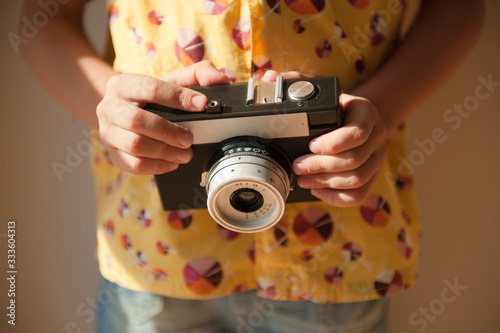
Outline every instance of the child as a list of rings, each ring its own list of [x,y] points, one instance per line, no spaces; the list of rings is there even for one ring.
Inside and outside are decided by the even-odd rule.
[[[25,58],[49,90],[95,130],[93,163],[98,204],[98,255],[104,290],[111,290],[115,297],[100,309],[99,332],[192,332],[337,332],[385,332],[387,321],[387,297],[411,287],[416,281],[420,223],[411,176],[400,162],[405,153],[408,116],[453,72],[479,35],[484,12],[482,1],[423,1],[419,15],[404,42],[397,43],[406,2],[398,0],[220,1],[192,0],[156,2],[116,0],[109,3],[110,27],[116,56],[113,69],[97,56],[86,41],[81,25],[85,0],[75,0],[60,6],[59,12],[24,49]],[[292,164],[300,185],[322,201],[288,204],[283,218],[274,228],[255,234],[238,234],[217,226],[206,210],[162,211],[152,175],[171,171],[192,160],[192,136],[190,132],[142,109],[150,101],[194,113],[205,109],[206,97],[185,87],[245,81],[250,77],[272,82],[280,72],[285,79],[306,76],[338,76],[342,85],[345,126],[310,141],[310,154],[297,158]],[[38,8],[35,0],[26,1],[23,15],[32,15]]]

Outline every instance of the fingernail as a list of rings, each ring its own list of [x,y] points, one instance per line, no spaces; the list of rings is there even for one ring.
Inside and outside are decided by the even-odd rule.
[[[219,75],[220,75],[227,78],[229,81],[230,79],[230,78],[226,73],[219,70],[218,73],[219,71]]]
[[[187,148],[191,146],[193,139],[193,137],[191,133],[190,132],[186,132],[182,134],[181,134],[179,138],[179,143],[182,147]]]
[[[204,110],[206,107],[207,100],[205,96],[203,95],[196,95],[192,98],[191,102],[194,107],[199,110]]]
[[[183,163],[186,163],[190,161],[191,157],[191,152],[188,150],[179,150],[177,154],[177,159]]]
[[[297,163],[299,164],[296,164],[294,168],[296,173],[299,174],[301,174],[307,172],[307,170],[306,166],[302,163]]]
[[[319,142],[315,141],[314,141],[310,144],[310,148],[311,152],[315,153],[319,153],[320,151],[320,146]]]

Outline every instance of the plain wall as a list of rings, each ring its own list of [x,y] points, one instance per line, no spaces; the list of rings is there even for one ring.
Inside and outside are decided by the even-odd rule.
[[[0,287],[0,332],[7,332],[93,332],[93,312],[91,307],[98,281],[97,263],[94,258],[95,235],[94,208],[91,172],[86,158],[72,167],[72,172],[64,174],[61,182],[52,169],[53,162],[64,163],[69,148],[75,150],[86,145],[87,127],[52,99],[36,81],[7,39],[8,33],[16,31],[21,1],[1,1],[0,6],[0,67]],[[498,194],[500,153],[500,87],[495,87],[489,98],[482,100],[456,130],[443,118],[448,109],[457,104],[473,101],[479,76],[500,82],[500,2],[487,0],[488,16],[486,26],[479,42],[458,71],[442,88],[411,117],[411,139],[413,156],[423,156],[414,168],[424,225],[423,243],[418,286],[392,298],[390,316],[391,332],[498,332],[500,328],[500,289],[497,284],[500,273],[500,198]],[[16,220],[17,261],[16,302],[16,327],[7,325],[8,286],[6,282],[7,221]],[[87,9],[93,19],[86,19],[86,27],[95,46],[102,47],[106,16],[103,0],[91,2]],[[436,128],[441,128],[447,140],[436,144],[432,152],[424,152],[415,141],[428,142]],[[461,289],[451,290],[449,284],[459,284]]]

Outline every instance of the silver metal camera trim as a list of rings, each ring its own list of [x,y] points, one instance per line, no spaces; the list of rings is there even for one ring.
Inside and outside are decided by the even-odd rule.
[[[284,169],[270,157],[248,152],[242,152],[224,157],[213,166],[203,177],[202,186],[206,186],[207,196],[207,207],[212,218],[218,223],[226,228],[237,232],[246,233],[262,231],[273,226],[280,220],[284,213],[286,200],[290,191],[289,177]],[[230,204],[229,199],[232,193],[240,188],[250,188],[260,193],[264,200],[264,205],[255,212],[247,213],[238,211]]]
[[[309,126],[307,113],[298,113],[282,114],[258,116],[241,118],[240,117],[208,120],[203,120],[183,122],[176,123],[190,130],[193,135],[193,144],[204,144],[217,143],[230,138],[240,136],[251,136],[262,137],[268,139],[298,137],[309,136]],[[280,124],[276,127],[272,124]]]
[[[277,77],[275,82],[260,82],[256,85],[255,78],[250,78],[247,85],[247,92],[246,103],[247,105],[254,104],[283,103],[283,77],[280,75]]]

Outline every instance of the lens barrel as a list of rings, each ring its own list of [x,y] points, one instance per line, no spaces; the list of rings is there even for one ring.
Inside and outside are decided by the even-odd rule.
[[[286,156],[277,149],[268,144],[264,145],[251,141],[247,137],[243,138],[235,138],[221,145],[221,149],[214,154],[211,167],[206,177],[207,203],[208,210],[216,222],[228,229],[245,233],[262,231],[276,224],[281,218],[284,212],[286,199],[290,190],[290,164]]]

